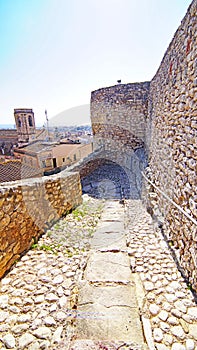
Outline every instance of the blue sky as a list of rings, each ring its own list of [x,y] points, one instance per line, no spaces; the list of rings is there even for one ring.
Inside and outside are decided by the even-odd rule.
[[[66,109],[83,104],[89,103],[91,91],[102,87],[114,85],[119,78],[125,83],[150,80],[154,75],[167,48],[189,5],[192,0],[0,0],[0,124],[7,123],[14,123],[13,112],[14,108],[33,108],[37,125],[44,122],[45,118],[44,112],[47,108],[49,118]]]

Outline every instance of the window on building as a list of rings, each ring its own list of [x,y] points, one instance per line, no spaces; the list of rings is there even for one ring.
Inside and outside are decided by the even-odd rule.
[[[31,127],[33,127],[32,115],[31,117],[29,114],[28,119],[30,128]]]
[[[53,158],[53,167],[56,168],[57,166],[57,162],[56,158]]]
[[[65,162],[65,158],[62,158],[62,161]]]
[[[21,119],[19,117],[17,121],[18,123],[17,122],[19,128],[20,126],[21,128]]]
[[[45,168],[45,161],[42,161],[42,167]]]
[[[77,157],[76,159],[76,155],[75,153],[73,157],[74,161],[76,161]]]

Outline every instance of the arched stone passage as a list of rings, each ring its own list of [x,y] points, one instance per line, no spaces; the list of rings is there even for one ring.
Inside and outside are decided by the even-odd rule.
[[[131,198],[135,199],[139,198],[139,194],[135,185],[134,179],[129,176],[124,168],[115,162],[103,159],[99,159],[93,160],[86,164],[86,176],[85,173],[85,168],[83,168],[83,176],[81,180],[83,193],[86,193],[96,198],[113,199],[120,199],[124,198],[126,199]]]

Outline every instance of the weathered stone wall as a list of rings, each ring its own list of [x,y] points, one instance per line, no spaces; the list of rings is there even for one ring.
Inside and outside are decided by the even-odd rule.
[[[165,54],[157,73],[151,82],[120,85],[100,89],[92,92],[91,101],[91,114],[92,126],[95,140],[95,148],[99,145],[103,146],[103,158],[110,159],[135,174],[135,182],[140,190],[141,180],[140,173],[146,161],[145,153],[148,155],[149,165],[149,177],[152,182],[194,220],[192,221],[158,191],[153,186],[149,186],[149,197],[148,204],[153,214],[160,215],[164,224],[164,231],[174,247],[181,265],[193,288],[197,291],[197,228],[195,223],[197,219],[197,86],[197,0],[193,0],[184,19],[183,20]],[[145,148],[142,155],[136,153]]]
[[[94,137],[94,148],[103,147],[103,152],[102,157],[107,160],[115,162],[124,169],[128,175],[132,184],[135,182],[140,196],[141,189],[141,175],[138,170],[143,168],[143,159],[138,156],[137,150],[142,149],[143,152],[146,130],[146,121],[148,110],[148,97],[150,82],[142,82],[144,83],[120,84],[110,87],[100,89],[93,92],[91,96],[91,118]]]
[[[85,161],[81,164],[78,167],[80,175],[81,180],[82,179],[91,173],[96,169],[98,168],[107,162],[106,159],[96,157],[94,158],[91,157],[90,160],[86,159],[86,161]]]
[[[20,256],[24,252],[30,248],[32,244],[36,241],[40,235],[56,221],[70,210],[78,205],[82,202],[81,191],[81,186],[79,173],[64,171],[59,174],[46,177],[17,181],[0,185],[0,273],[0,278],[5,273]]]
[[[106,88],[102,88],[91,93],[91,119],[94,138],[94,142],[96,142],[100,145],[104,145],[106,150],[114,150],[116,149],[124,153],[128,149],[135,149],[143,146],[145,138],[146,121],[148,100],[149,82],[145,82],[143,83],[121,84]]]
[[[197,49],[197,1],[194,0],[189,8],[187,13],[167,50],[159,68],[150,85],[149,106],[149,116],[147,122],[147,127],[146,144],[149,155],[150,175],[151,179],[156,186],[165,193],[176,203],[192,217],[197,221]],[[197,290],[197,226],[191,221],[158,192],[158,196],[152,196],[152,203],[155,210],[159,209],[164,217],[164,228],[167,235],[176,250],[185,273],[194,289]]]
[[[100,166],[104,164],[105,159],[102,158],[103,153],[102,148],[101,146],[100,148],[91,153],[86,157],[80,160],[74,164],[68,167],[69,171],[79,172],[80,176],[81,180],[82,179],[88,175]]]

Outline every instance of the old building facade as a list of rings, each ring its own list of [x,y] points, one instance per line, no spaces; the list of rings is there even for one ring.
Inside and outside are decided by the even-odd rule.
[[[32,109],[21,108],[19,109],[14,109],[14,114],[17,131],[18,137],[18,143],[19,147],[22,146],[26,145],[32,140],[35,138],[36,130],[35,124],[34,113]]]

